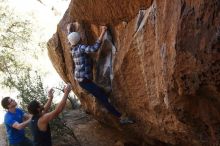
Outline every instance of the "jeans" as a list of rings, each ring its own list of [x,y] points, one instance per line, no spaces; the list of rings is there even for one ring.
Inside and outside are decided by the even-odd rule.
[[[103,104],[103,105],[108,111],[114,115],[114,116],[119,117],[121,116],[121,113],[120,113],[109,103],[108,98],[104,91],[98,86],[90,80],[86,80],[88,79],[84,80],[81,82],[79,82],[79,85],[84,89],[91,93],[92,95],[96,97],[99,102]]]
[[[11,144],[8,146],[33,146],[33,142],[29,139],[25,137],[24,140],[19,143],[15,144]]]

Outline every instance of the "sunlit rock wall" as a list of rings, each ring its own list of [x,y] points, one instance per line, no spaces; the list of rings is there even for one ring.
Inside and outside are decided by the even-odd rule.
[[[73,73],[74,68],[67,37],[66,25],[71,22],[79,22],[80,26],[80,30],[84,43],[90,44],[94,43],[100,32],[99,25],[107,25],[109,30],[105,37],[104,43],[97,54],[90,54],[94,61],[94,81],[102,87],[109,96],[112,103],[120,111],[127,114],[136,120],[136,124],[129,127],[131,133],[143,141],[156,145],[156,142],[160,142],[165,145],[194,146],[220,145],[220,32],[220,0],[214,0],[116,0],[72,0],[67,11],[58,25],[56,34],[49,40],[48,45],[49,56],[55,68],[65,82],[71,82],[74,91],[81,101],[84,108],[95,116],[99,120],[108,124],[114,127],[118,127],[117,122],[110,114],[107,114],[103,107],[88,93],[82,90],[74,79]]]

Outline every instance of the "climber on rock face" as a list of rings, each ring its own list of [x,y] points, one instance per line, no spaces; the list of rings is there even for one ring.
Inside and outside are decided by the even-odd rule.
[[[31,120],[31,129],[34,140],[34,146],[52,146],[51,137],[51,135],[49,123],[51,121],[59,115],[59,113],[61,113],[66,103],[66,101],[68,97],[68,95],[71,90],[71,86],[72,85],[68,84],[64,87],[64,94],[62,99],[60,102],[53,111],[49,112],[48,111],[50,107],[53,97],[53,89],[50,89],[48,93],[48,98],[49,96],[47,103],[43,106],[37,101],[35,100],[31,101],[28,105],[28,109],[29,113],[33,115],[32,119]]]
[[[127,117],[121,116],[123,115],[119,112],[109,103],[108,98],[105,92],[98,86],[92,81],[92,65],[91,58],[87,54],[95,52],[100,48],[103,37],[107,29],[107,27],[105,26],[101,26],[101,33],[99,37],[96,42],[92,45],[86,45],[81,43],[81,37],[79,32],[73,31],[73,24],[71,23],[67,25],[68,36],[67,37],[69,42],[71,46],[71,51],[74,63],[75,63],[75,69],[74,76],[75,80],[79,83],[80,87],[86,90],[90,93],[95,97],[96,97],[99,102],[111,113],[115,116],[119,118],[121,124],[129,124],[133,123],[133,121]]]

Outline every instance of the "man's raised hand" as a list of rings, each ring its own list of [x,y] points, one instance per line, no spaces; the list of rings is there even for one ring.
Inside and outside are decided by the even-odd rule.
[[[68,93],[67,94],[71,91],[72,87],[70,83],[68,83],[64,88],[64,93]]]
[[[48,92],[48,97],[53,98],[54,89],[52,87]]]

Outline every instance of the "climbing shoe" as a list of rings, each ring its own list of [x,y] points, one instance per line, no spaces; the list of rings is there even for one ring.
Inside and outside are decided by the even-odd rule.
[[[127,124],[134,124],[136,122],[134,121],[128,117],[121,117],[120,120],[120,124],[124,125]]]

